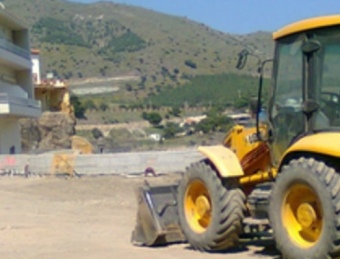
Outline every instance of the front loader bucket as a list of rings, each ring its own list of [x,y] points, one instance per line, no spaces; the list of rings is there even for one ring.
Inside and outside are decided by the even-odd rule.
[[[185,238],[179,225],[176,196],[177,192],[177,185],[166,185],[150,186],[147,181],[143,186],[138,188],[137,193],[138,208],[137,215],[137,222],[134,230],[132,233],[131,241],[134,245],[145,246],[150,246],[165,245],[171,243],[185,242]]]

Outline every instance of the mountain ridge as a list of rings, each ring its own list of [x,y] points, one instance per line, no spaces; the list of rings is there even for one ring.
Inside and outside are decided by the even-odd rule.
[[[137,88],[143,90],[152,87],[174,86],[183,85],[189,79],[198,75],[210,75],[226,73],[256,74],[257,59],[250,59],[244,71],[238,71],[235,67],[238,53],[246,47],[251,49],[264,58],[270,56],[273,51],[273,46],[270,33],[260,31],[244,35],[235,35],[217,31],[203,24],[181,17],[161,13],[143,8],[109,2],[101,2],[89,4],[71,2],[63,0],[2,0],[7,9],[26,23],[31,29],[31,47],[41,49],[42,73],[52,72],[57,76],[67,79],[71,82],[96,77],[112,77],[124,75],[135,75],[141,78]]]

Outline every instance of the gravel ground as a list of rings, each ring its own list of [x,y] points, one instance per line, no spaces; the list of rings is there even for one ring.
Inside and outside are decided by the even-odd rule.
[[[134,228],[137,205],[134,189],[146,179],[142,177],[128,178],[117,176],[90,177],[73,178],[55,177],[33,177],[29,178],[17,177],[0,177],[0,259],[34,259],[38,258],[47,259],[66,258],[95,259],[118,258],[123,255],[125,259],[134,259],[139,258],[143,259],[156,258],[168,259],[181,258],[204,259],[253,258],[279,258],[277,252],[271,247],[266,247],[262,244],[248,243],[243,248],[227,253],[220,253],[210,254],[193,251],[188,244],[184,244],[155,248],[136,247],[130,244],[131,232]],[[152,182],[166,182],[173,181],[177,176],[170,175],[154,178],[147,178]]]

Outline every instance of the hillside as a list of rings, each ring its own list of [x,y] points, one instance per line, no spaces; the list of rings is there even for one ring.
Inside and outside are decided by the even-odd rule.
[[[214,30],[203,24],[194,22],[186,18],[167,15],[141,8],[133,7],[127,5],[104,2],[93,4],[82,4],[59,0],[3,0],[6,8],[30,26],[32,47],[40,49],[43,73],[50,71],[72,82],[94,77],[99,78],[118,76],[140,76],[140,83],[124,84],[130,90],[146,91],[169,85],[176,86],[184,83],[196,75],[210,75],[226,73],[241,73],[254,74],[257,60],[251,58],[247,67],[241,72],[235,70],[237,54],[241,49],[247,46],[256,51],[263,57],[270,57],[273,49],[270,33],[261,32],[245,35],[232,35]]]

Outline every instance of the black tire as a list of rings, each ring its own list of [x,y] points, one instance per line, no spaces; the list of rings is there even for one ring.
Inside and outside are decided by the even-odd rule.
[[[227,183],[223,184],[221,180],[217,175],[210,165],[202,161],[198,163],[193,164],[188,168],[181,181],[178,188],[178,205],[179,219],[183,232],[189,243],[195,249],[205,251],[224,251],[238,244],[239,236],[242,232],[242,221],[244,217],[245,205],[244,203],[245,197],[244,193],[233,183]],[[190,195],[192,188],[197,188],[195,191],[203,193],[209,202],[210,206],[209,215],[209,219],[203,227],[201,225],[193,227],[193,222],[191,222],[191,217],[187,214],[191,212],[188,209],[188,197],[189,201],[195,198]]]
[[[269,208],[269,216],[277,248],[282,254],[283,258],[290,259],[304,258],[313,259],[325,259],[339,255],[340,235],[340,179],[339,175],[333,168],[326,165],[311,158],[299,158],[301,159],[291,161],[288,165],[283,167],[282,171],[277,178],[272,191]]]

